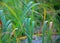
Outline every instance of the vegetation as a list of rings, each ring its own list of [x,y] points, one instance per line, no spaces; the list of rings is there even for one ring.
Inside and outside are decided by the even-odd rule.
[[[55,33],[60,34],[60,1],[58,0],[54,1],[56,0],[0,0],[0,43],[21,43],[20,40],[21,42],[20,38],[23,36],[26,36],[28,40],[28,43],[33,43],[32,40],[33,40],[33,36],[35,33],[35,31],[37,31],[36,34],[40,33],[41,31],[42,37],[42,43],[51,43],[52,38],[51,40],[52,34],[57,34]],[[47,36],[46,39],[45,41],[45,36]],[[52,31],[57,30],[54,32]]]

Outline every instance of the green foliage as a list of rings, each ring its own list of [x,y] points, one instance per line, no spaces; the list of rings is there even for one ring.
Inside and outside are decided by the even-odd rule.
[[[53,21],[54,25],[53,25],[55,30],[55,27],[57,31],[58,30],[59,35],[60,33],[59,31],[60,29],[59,25],[60,27],[59,21],[60,17],[57,16],[56,18],[57,13],[56,15],[57,12],[54,12],[57,10],[52,9],[55,7],[56,8],[55,4],[56,5],[60,5],[59,4],[60,1],[56,0],[57,1],[53,0],[43,0],[45,1],[41,0],[0,0],[0,5],[1,3],[0,8],[1,6],[0,11],[0,19],[2,22],[2,30],[0,30],[2,37],[1,36],[0,37],[1,38],[3,39],[2,40],[0,39],[0,41],[2,43],[15,43],[18,41],[16,39],[19,37],[23,36],[27,36],[28,40],[28,43],[32,43],[32,39],[34,32],[34,28],[38,28],[36,27],[41,28],[43,24],[42,35],[43,33],[42,39],[42,43],[45,43],[45,41],[44,37],[46,36],[45,32],[46,32],[48,25],[47,27],[47,22],[44,21],[44,16],[46,21],[47,19],[48,22]],[[46,43],[48,40],[49,42],[52,32],[51,34],[51,30],[48,30],[47,39]],[[46,13],[46,18],[44,14],[44,13]],[[44,7],[45,9],[46,12],[44,12]],[[58,8],[56,9],[60,10]],[[19,40],[18,40],[19,42],[21,41]],[[57,6],[58,7],[60,6]]]
[[[32,43],[32,39],[34,32],[34,20],[31,24],[31,18],[26,18],[25,23],[25,27],[26,33],[24,34],[26,34],[28,39],[28,43]]]

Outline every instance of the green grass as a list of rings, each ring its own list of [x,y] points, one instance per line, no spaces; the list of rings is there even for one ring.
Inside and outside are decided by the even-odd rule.
[[[34,33],[34,29],[38,27],[38,28],[42,26],[42,35],[43,33],[42,38],[42,43],[46,43],[45,42],[47,43],[47,40],[49,43],[51,39],[50,39],[52,35],[51,31],[53,30],[50,30],[49,25],[49,24],[52,20],[54,29],[56,26],[56,30],[60,30],[58,29],[60,28],[59,25],[60,24],[56,21],[58,21],[56,18],[57,13],[56,15],[57,11],[56,13],[55,10],[53,8],[54,4],[51,3],[55,2],[51,0],[49,1],[45,1],[47,2],[43,1],[39,0],[41,1],[37,0],[1,0],[0,3],[0,8],[1,6],[0,11],[0,19],[2,22],[2,29],[0,25],[0,28],[3,30],[0,30],[0,34],[1,33],[0,35],[1,35],[2,35],[2,38],[1,36],[0,37],[3,40],[0,39],[0,41],[2,43],[9,43],[14,42],[12,43],[17,43],[17,40],[16,39],[22,36],[27,36],[28,40],[28,43],[32,43],[32,38]],[[49,30],[48,29],[48,34],[46,35],[45,33],[47,29],[47,26]],[[47,36],[47,38],[45,41],[44,37]],[[20,39],[18,39],[18,43],[20,43]],[[58,31],[59,35],[60,33],[59,31]],[[46,22],[47,20],[48,22],[49,23]],[[48,26],[47,25],[48,23]]]

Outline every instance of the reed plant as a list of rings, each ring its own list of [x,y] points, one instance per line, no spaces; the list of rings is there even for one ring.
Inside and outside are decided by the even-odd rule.
[[[24,21],[27,16],[29,13],[30,11],[31,13],[31,15],[30,16],[33,21],[32,7],[37,6],[35,5],[39,5],[39,3],[35,3],[32,1],[31,1],[28,3],[22,0],[16,0],[18,1],[14,0],[9,1],[11,2],[11,3],[10,7],[9,4],[6,2],[1,2],[2,6],[6,8],[7,8],[10,13],[10,15],[5,15],[9,17],[6,19],[9,19],[10,18],[13,24],[13,27],[11,33],[12,31],[13,33],[13,35],[14,35],[13,39],[10,40],[14,43],[16,43],[15,40],[16,42],[16,38],[21,37],[23,33],[24,34],[25,33],[24,28]],[[29,39],[32,38],[33,34],[33,33],[26,32],[26,33],[30,33],[25,35],[27,35],[28,39],[28,42],[30,43],[30,40],[31,42],[31,43],[33,42],[31,41],[32,39]],[[31,30],[29,31],[33,32],[33,29],[34,25],[33,27],[34,23],[32,23],[32,27]],[[28,28],[27,26],[26,28],[30,29],[30,22],[28,23],[27,21],[28,24],[25,25],[28,25],[29,24]],[[15,30],[14,33],[13,30],[14,30],[16,29],[14,28],[18,28],[18,31],[15,32]],[[5,21],[5,17],[4,19],[4,23],[3,24],[7,23]],[[30,34],[30,38],[28,36]],[[28,31],[27,29],[26,31]],[[2,18],[2,20],[3,20],[3,19]],[[5,25],[5,27],[6,27],[6,26]],[[23,32],[24,30],[24,33]],[[16,33],[17,33],[17,34],[16,35]],[[20,41],[20,40],[19,39],[19,41]]]
[[[0,41],[2,43],[20,43],[20,37],[23,36],[27,36],[28,42],[28,43],[32,43],[32,38],[34,34],[34,28],[38,27],[38,28],[42,27],[42,43],[46,43],[50,42],[51,43],[50,40],[52,39],[50,39],[52,35],[52,33],[50,32],[52,32],[51,28],[48,28],[49,29],[47,35],[45,33],[47,29],[47,27],[50,27],[48,26],[50,25],[47,26],[47,20],[49,24],[51,22],[49,21],[53,21],[55,27],[57,25],[56,29],[57,28],[58,31],[60,27],[59,28],[59,24],[58,26],[56,21],[57,19],[55,17],[55,11],[54,13],[55,10],[53,8],[54,4],[51,3],[54,1],[50,0],[49,1],[45,0],[44,1],[42,0],[1,0],[0,3],[0,8],[1,6],[0,10],[1,8],[0,13],[0,20],[1,22],[0,23],[2,23],[2,25],[0,25],[0,37],[1,39],[2,37],[2,41],[0,38]],[[45,41],[45,36],[47,36],[46,40]]]

